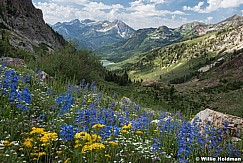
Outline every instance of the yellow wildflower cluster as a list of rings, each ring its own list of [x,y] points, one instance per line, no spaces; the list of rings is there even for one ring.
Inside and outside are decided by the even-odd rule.
[[[41,157],[46,155],[46,152],[39,152],[37,153],[30,153],[30,156],[33,157]]]
[[[110,158],[112,157],[108,154],[105,154],[105,157]]]
[[[131,129],[132,128],[132,124],[130,122],[128,125],[124,125],[122,128],[122,129],[127,130]]]
[[[102,128],[106,125],[100,124],[96,124],[92,126],[93,130],[95,128]]]
[[[42,143],[41,146],[46,146],[50,145],[51,142],[57,140],[58,136],[57,133],[53,132],[54,133],[48,132],[47,132],[43,129],[45,128],[39,128],[33,127],[31,132],[30,133],[31,135],[35,135],[39,138],[36,139],[38,140]],[[31,148],[33,146],[33,142],[34,142],[33,138],[27,138],[26,140],[25,138],[24,144],[26,147]]]
[[[143,134],[143,132],[139,130],[138,130],[134,133],[139,134]]]
[[[44,134],[39,140],[43,143],[42,146],[46,146],[50,144],[51,141],[53,141],[57,140],[57,136],[58,138],[57,133],[51,133],[45,132]]]
[[[39,128],[33,127],[31,131],[29,133],[23,134],[28,136],[29,137],[25,138],[23,143],[24,145],[24,147],[28,148],[27,152],[28,150],[29,155],[32,159],[33,160],[37,160],[41,157],[49,155],[49,152],[51,152],[51,148],[53,145],[53,141],[57,141],[58,140],[58,136],[57,133],[53,132],[46,132],[44,128]],[[23,151],[25,149],[23,148],[19,148],[19,151]],[[53,152],[55,152],[54,150]]]
[[[39,128],[33,127],[31,132],[29,133],[32,134],[44,134],[45,133],[44,128]]]
[[[109,142],[109,144],[113,146],[118,146],[118,143],[113,141]]]
[[[74,137],[76,139],[75,142],[75,148],[82,147],[82,151],[83,153],[87,151],[89,151],[103,149],[105,148],[105,145],[101,143],[100,144],[101,137],[99,135],[95,134],[90,134],[86,132],[79,132],[81,133],[76,133]]]
[[[91,144],[90,145],[88,144],[84,145],[82,149],[82,153],[86,153],[84,152],[89,151],[96,150],[105,149],[105,145],[101,143],[95,143]]]
[[[8,141],[9,140],[5,140],[3,143],[5,147],[9,147],[13,145],[13,143]]]
[[[28,147],[26,148],[31,148],[33,145],[33,140],[34,142],[33,138],[26,138],[24,142],[24,146]]]

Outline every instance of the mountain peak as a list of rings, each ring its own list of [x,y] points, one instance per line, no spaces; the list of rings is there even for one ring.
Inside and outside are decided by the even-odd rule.
[[[233,16],[228,18],[228,19],[225,20],[229,21],[234,20],[243,19],[243,16],[239,15],[240,14],[237,14],[233,15]]]
[[[79,19],[75,19],[69,22],[72,23],[78,23],[79,24],[80,23]]]
[[[93,20],[89,19],[85,19],[81,21],[82,23],[87,24],[92,22],[96,22]]]

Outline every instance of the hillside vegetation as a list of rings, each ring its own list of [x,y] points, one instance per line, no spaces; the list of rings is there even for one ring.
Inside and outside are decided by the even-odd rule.
[[[236,115],[243,116],[241,99],[242,84],[243,80],[242,73],[242,58],[243,38],[243,26],[229,27],[225,29],[209,33],[201,37],[173,44],[165,47],[157,48],[124,61],[107,67],[115,72],[123,69],[127,70],[132,81],[143,81],[143,85],[149,85],[153,88],[151,93],[155,99],[167,101],[167,104],[179,110],[190,110],[194,113],[204,108],[209,108]],[[175,88],[173,97],[168,99],[168,95],[165,92],[165,88],[171,89],[168,84],[173,86]],[[229,97],[235,97],[234,100]]]
[[[188,120],[180,113],[171,113],[160,111],[147,110],[125,97],[120,99],[115,95],[111,96],[107,95],[103,92],[99,92],[94,82],[89,84],[83,80],[79,85],[75,85],[75,81],[69,81],[69,83],[64,83],[58,78],[50,82],[32,70],[23,65],[18,65],[17,62],[9,62],[2,57],[0,72],[0,99],[1,115],[0,128],[3,132],[0,136],[0,162],[15,162],[81,162],[147,162],[193,162],[198,157],[208,155],[224,157],[241,157],[242,142],[233,142],[231,138],[230,132],[226,132],[227,123],[223,129],[215,128],[209,123],[202,128],[199,124],[197,119],[192,123]],[[242,138],[238,132],[238,137]]]

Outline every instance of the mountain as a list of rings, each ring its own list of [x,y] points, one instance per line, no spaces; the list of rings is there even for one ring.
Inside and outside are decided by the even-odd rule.
[[[15,0],[0,0],[0,39],[8,42],[11,46],[16,47],[20,47],[28,50],[34,52],[35,48],[41,47],[47,49],[51,49],[62,46],[66,43],[62,36],[58,34],[48,25],[44,22],[43,18],[43,14],[41,10],[34,7],[31,0],[21,0],[23,1]]]
[[[231,21],[224,21],[205,28],[206,34],[183,41],[178,42],[165,46],[155,48],[146,52],[135,55],[124,61],[107,66],[108,69],[117,72],[127,71],[132,81],[138,85],[146,86],[146,90],[144,92],[149,94],[159,101],[165,101],[175,109],[183,111],[188,110],[193,112],[207,108],[240,116],[243,116],[242,108],[243,104],[242,100],[243,96],[243,74],[243,24],[239,25],[235,22],[240,22],[242,17],[238,17],[241,19],[227,19]],[[210,27],[214,27],[214,31],[212,32]],[[224,29],[222,24],[226,27]],[[153,90],[149,92],[150,88]]]
[[[81,47],[91,49],[95,49],[106,45],[110,45],[124,40],[129,38],[134,34],[135,30],[130,27],[123,22],[119,20],[115,20],[112,22],[106,20],[104,21],[96,21],[88,19],[87,19],[80,21],[76,19],[69,22],[57,23],[52,26],[53,29],[65,37],[66,39],[73,40]]]
[[[186,24],[174,29],[163,26],[156,28],[141,29],[136,31],[132,37],[114,45],[102,47],[96,50],[97,55],[105,56],[107,59],[112,60],[117,62],[125,60],[135,55],[140,53],[145,52],[154,48],[168,45],[173,43],[198,37],[206,34],[210,32],[216,31],[230,27],[236,27],[243,24],[243,17],[239,15],[235,15],[223,21],[216,24],[207,24],[199,22],[194,22]]]

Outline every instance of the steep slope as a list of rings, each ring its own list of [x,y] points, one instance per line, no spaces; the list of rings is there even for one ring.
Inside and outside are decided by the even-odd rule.
[[[220,57],[222,61],[229,57],[228,54],[240,50],[243,46],[243,25],[233,28],[227,28],[206,34],[206,35],[190,40],[178,43],[173,44],[165,47],[157,48],[142,54],[129,60],[112,66],[118,68],[123,68],[130,69],[133,73],[134,78],[153,79],[159,80],[162,76],[163,81],[169,81],[176,78],[182,77],[186,74],[190,74],[190,72],[197,72],[201,68],[208,66],[212,66],[209,64],[216,62]]]
[[[206,34],[212,32],[230,27],[236,27],[243,24],[243,17],[239,15],[235,15],[223,21],[216,24],[207,24],[199,22],[194,22],[186,24],[174,29],[169,28],[165,26],[162,26],[156,29],[144,29],[136,31],[134,36],[118,44],[111,46],[103,47],[97,50],[97,54],[102,56],[106,56],[108,59],[116,61],[121,61],[129,58],[134,55],[138,54],[142,52],[145,52],[154,48],[164,46],[173,43],[198,37]]]
[[[69,22],[57,23],[56,24],[52,26],[54,30],[63,35],[65,38],[77,41],[79,46],[81,47],[85,47],[89,49],[95,49],[99,47],[107,45],[116,43],[128,38],[129,38],[133,35],[135,30],[130,27],[123,22],[119,20],[114,20],[113,22],[105,21],[98,21],[98,22],[91,20],[87,19],[80,21],[76,19]]]
[[[66,43],[63,37],[53,31],[51,27],[46,24],[43,19],[43,15],[41,10],[34,7],[31,0],[24,0],[20,1],[16,0],[1,0],[0,3],[0,40],[7,40],[11,46],[17,47],[21,47],[30,51],[34,51],[34,47],[44,46],[48,49],[51,49],[62,46]]]

